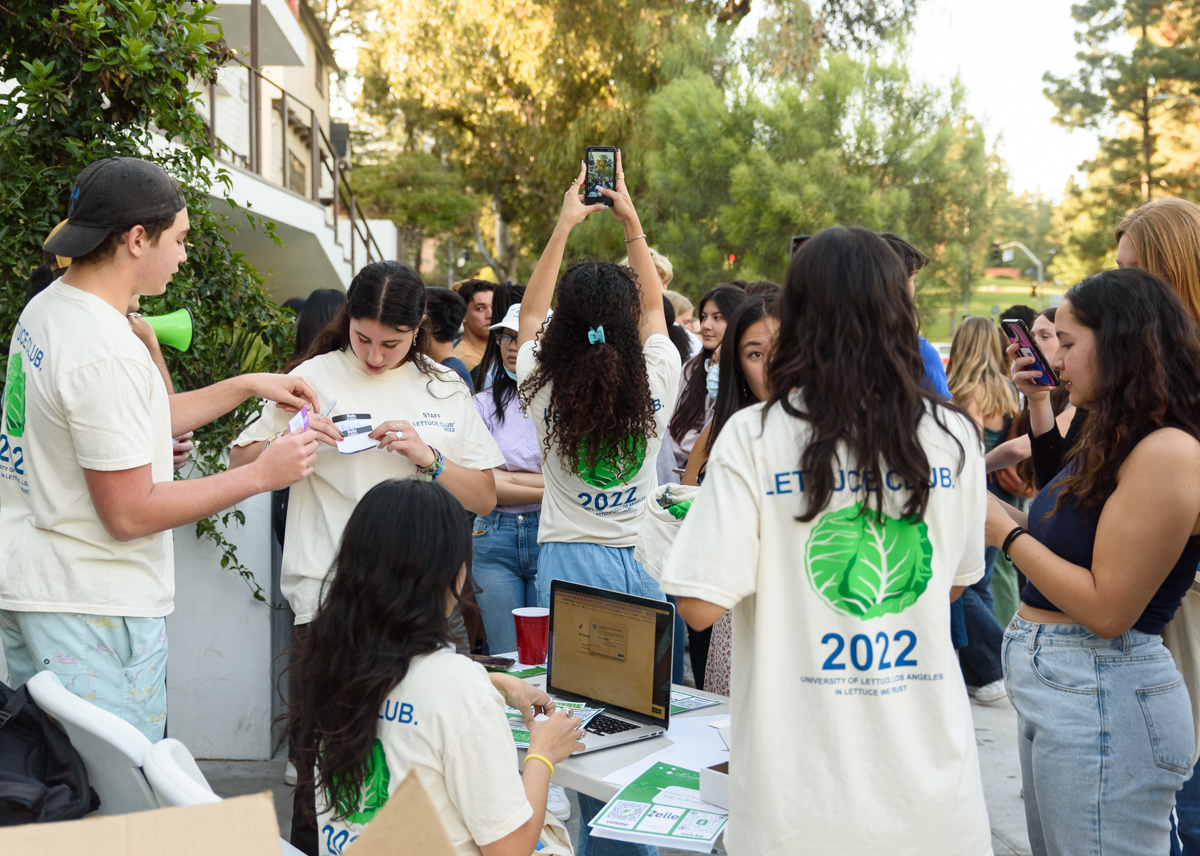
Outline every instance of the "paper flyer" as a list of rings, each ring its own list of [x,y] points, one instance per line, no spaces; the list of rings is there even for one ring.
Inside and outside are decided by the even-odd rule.
[[[675,715],[720,704],[720,702],[673,690],[670,698],[671,714]]]
[[[378,447],[378,442],[369,436],[374,429],[371,414],[349,413],[335,416],[331,420],[345,438],[337,444],[338,451],[343,454],[353,454],[369,449]]]
[[[699,792],[699,772],[657,762],[619,792],[590,823],[593,835],[610,839],[705,853],[711,852],[728,819],[727,810],[700,800]]]
[[[516,746],[521,749],[528,749],[530,733],[526,728],[524,719],[520,712],[513,708],[506,706],[505,711]],[[602,712],[604,708],[588,708],[582,703],[575,702],[555,701],[555,709],[566,709],[574,711],[583,721],[583,728],[596,716]]]

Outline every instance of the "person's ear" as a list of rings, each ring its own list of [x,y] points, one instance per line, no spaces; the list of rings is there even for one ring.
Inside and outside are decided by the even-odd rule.
[[[140,258],[149,243],[145,228],[141,225],[135,225],[129,229],[125,236],[124,245],[128,252],[135,258]]]

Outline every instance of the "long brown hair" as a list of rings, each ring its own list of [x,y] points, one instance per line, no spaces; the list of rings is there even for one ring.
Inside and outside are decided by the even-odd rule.
[[[421,320],[426,316],[427,298],[425,286],[419,275],[410,267],[396,261],[386,260],[365,265],[353,279],[338,313],[316,336],[303,359],[307,360],[317,356],[350,348],[350,320],[374,320],[388,327],[416,329],[411,346],[401,364],[412,362],[422,374],[433,377],[436,371],[425,357],[428,351],[431,336],[428,321]]]
[[[925,368],[920,352],[913,303],[907,292],[907,274],[898,255],[877,234],[860,226],[827,228],[804,243],[792,258],[777,306],[780,329],[766,375],[770,393],[763,417],[778,405],[786,414],[809,423],[811,430],[799,463],[805,475],[806,509],[796,519],[810,522],[826,507],[834,489],[834,469],[842,444],[867,484],[884,485],[889,470],[912,487],[903,514],[923,516],[928,502],[930,463],[918,436],[919,422],[932,411],[935,423],[955,440],[960,449],[959,471],[965,463],[965,450],[943,420],[946,410],[961,411],[924,389]],[[883,515],[883,488],[874,491],[875,512]]]
[[[1115,237],[1118,244],[1123,236],[1128,237],[1138,257],[1138,266],[1167,281],[1174,289],[1191,317],[1200,322],[1200,207],[1189,201],[1173,197],[1165,197],[1145,203],[1125,217],[1116,228]]]
[[[298,793],[323,792],[336,817],[359,811],[364,784],[372,772],[372,750],[386,697],[403,681],[414,658],[433,653],[453,641],[446,609],[458,596],[455,584],[464,565],[469,569],[472,557],[471,528],[459,502],[441,486],[409,480],[388,480],[376,485],[361,498],[345,527],[337,557],[323,586],[321,607],[297,645],[292,668],[298,693],[289,706],[290,724],[294,734]],[[307,799],[305,811],[312,811],[312,801]]]
[[[1167,282],[1143,269],[1131,267],[1097,274],[1073,286],[1063,298],[1077,320],[1095,333],[1096,373],[1092,391],[1093,407],[1078,441],[1068,454],[1067,469],[1055,505],[1055,514],[1071,499],[1079,509],[1101,507],[1115,489],[1117,472],[1135,443],[1159,426],[1174,426],[1200,440],[1200,332],[1179,297]]]

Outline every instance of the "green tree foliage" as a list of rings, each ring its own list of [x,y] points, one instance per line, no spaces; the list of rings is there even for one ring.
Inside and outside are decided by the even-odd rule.
[[[1081,25],[1075,37],[1083,49],[1076,55],[1081,67],[1074,78],[1058,78],[1048,73],[1043,78],[1049,86],[1044,92],[1057,109],[1056,122],[1070,128],[1104,128],[1115,119],[1119,124],[1118,136],[1103,139],[1101,150],[1107,161],[1124,165],[1122,183],[1136,180],[1142,201],[1149,200],[1155,180],[1156,148],[1152,119],[1159,107],[1155,102],[1191,89],[1191,83],[1200,77],[1200,55],[1193,28],[1179,29],[1193,3],[1165,3],[1157,0],[1090,0],[1072,7],[1072,17]],[[1114,49],[1114,39],[1124,33],[1134,37],[1134,46],[1128,54]],[[1135,153],[1129,145],[1131,135],[1136,135],[1139,145]]]
[[[930,88],[912,86],[904,67],[834,55],[815,71],[810,87],[780,86],[764,95],[758,86],[720,88],[709,78],[698,74],[671,82],[649,100],[646,115],[644,219],[658,249],[671,256],[679,286],[694,295],[729,277],[782,279],[788,261],[791,235],[811,233],[837,223],[854,223],[902,234],[930,255],[934,263],[920,275],[919,285],[926,310],[955,297],[983,271],[997,208],[1008,199],[1007,175],[987,146],[981,127],[962,110],[960,90],[945,98]],[[607,249],[598,236],[612,232],[606,223],[589,221],[582,233],[599,253]]]
[[[1078,27],[1080,69],[1072,79],[1045,75],[1047,96],[1059,111],[1055,120],[1067,127],[1096,129],[1103,133],[1096,156],[1079,166],[1087,175],[1086,182],[1071,181],[1055,214],[1056,235],[1063,248],[1053,268],[1054,277],[1070,283],[1114,264],[1113,230],[1119,221],[1142,201],[1165,194],[1200,200],[1196,171],[1200,137],[1195,120],[1200,113],[1193,101],[1196,81],[1200,79],[1200,2],[1161,3],[1142,0],[1092,0],[1072,8]]]
[[[215,6],[162,0],[17,0],[0,6],[0,78],[14,84],[0,91],[0,273],[0,331],[8,338],[25,302],[26,283],[32,269],[42,261],[41,244],[53,226],[64,217],[73,180],[87,164],[107,156],[139,156],[157,161],[183,185],[191,223],[187,249],[189,259],[175,276],[165,297],[147,300],[142,307],[149,312],[191,307],[200,332],[186,356],[164,348],[178,389],[194,389],[245,371],[279,367],[277,355],[290,352],[291,325],[265,296],[259,275],[229,247],[221,221],[211,211],[210,198],[225,195],[229,178],[216,169],[195,104],[192,82],[211,79],[227,55],[215,22],[207,18]],[[207,473],[222,469],[221,452],[244,425],[254,406],[250,404],[197,432],[200,470]],[[215,517],[198,523],[198,534],[215,540],[224,550],[222,565],[242,573],[261,600],[261,591],[222,534]],[[235,511],[221,516],[224,523],[241,516]]]

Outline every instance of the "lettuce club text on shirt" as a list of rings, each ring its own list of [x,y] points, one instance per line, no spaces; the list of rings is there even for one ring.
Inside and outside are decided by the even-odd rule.
[[[778,495],[804,492],[804,474],[808,471],[794,470],[777,472],[764,477],[764,490],[766,495]],[[851,493],[878,491],[874,481],[874,474],[869,472],[863,473],[855,469],[846,470],[838,469],[833,489],[836,493],[848,489]],[[947,488],[954,489],[955,485],[951,467],[932,467],[929,488]],[[905,481],[893,470],[889,470],[884,477],[885,486],[890,491],[912,490],[912,485]]]

